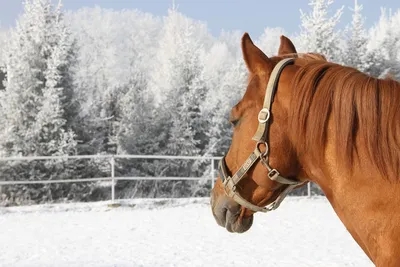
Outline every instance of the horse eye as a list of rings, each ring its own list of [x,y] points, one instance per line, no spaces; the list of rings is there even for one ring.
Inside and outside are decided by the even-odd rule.
[[[231,122],[229,123],[231,123],[233,127],[236,127],[238,124],[240,120],[241,119],[233,119],[229,121]]]

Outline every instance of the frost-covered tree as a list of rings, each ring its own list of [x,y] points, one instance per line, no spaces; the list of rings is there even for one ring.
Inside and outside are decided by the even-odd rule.
[[[159,123],[154,106],[154,98],[147,89],[146,81],[136,76],[135,82],[131,82],[131,87],[121,100],[121,117],[119,124],[117,136],[118,152],[120,154],[133,154],[137,155],[144,154],[157,154],[159,151],[159,139],[164,140],[162,133],[155,131],[158,127],[157,123]]]
[[[185,85],[190,81],[195,78],[193,71],[198,71],[198,63],[204,53],[210,46],[212,41],[205,24],[186,17],[175,9],[170,9],[167,16],[164,19],[158,42],[157,54],[152,66],[158,70],[151,73],[151,82],[150,86],[156,95],[158,102],[165,100],[170,91],[180,87],[181,85]]]
[[[240,41],[243,34],[243,32],[238,30],[234,31],[225,31],[223,30],[216,40],[212,41],[212,46],[208,49],[212,49],[213,46],[219,43],[221,43],[225,44],[227,48],[231,55],[235,58],[242,58],[242,52],[240,44]]]
[[[369,52],[367,48],[368,42],[368,36],[364,27],[364,19],[362,13],[363,6],[358,4],[358,0],[355,0],[354,9],[352,9],[353,13],[351,26],[348,30],[349,35],[347,41],[347,46],[344,52],[343,60],[346,65],[351,66],[364,72],[368,72],[371,68],[374,63],[373,60],[373,55]]]
[[[200,22],[196,22],[186,17],[173,8],[165,18],[156,59],[156,63],[158,71],[152,73],[151,87],[155,93],[159,102],[163,102],[163,107],[166,107],[166,119],[170,124],[168,144],[165,153],[173,155],[197,155],[201,150],[201,136],[204,131],[201,127],[205,119],[201,112],[200,105],[204,100],[206,93],[206,88],[201,77],[203,66],[201,59],[207,46],[210,37],[209,37],[206,26]]]
[[[0,132],[0,147],[2,156],[28,156],[35,155],[46,156],[75,154],[77,144],[73,128],[77,106],[75,101],[72,83],[72,73],[75,62],[74,41],[67,26],[64,22],[61,4],[53,6],[51,0],[30,0],[24,2],[24,12],[18,20],[16,28],[12,30],[6,51],[7,82],[5,90],[0,93],[0,109],[2,128]],[[0,165],[2,177],[16,180],[59,179],[77,177],[81,174],[76,173],[76,164],[70,164],[64,161],[42,161],[38,162],[17,162]],[[70,193],[87,189],[74,185],[49,185],[43,186],[34,185],[30,186],[19,186],[9,187],[2,197],[6,196],[7,201],[16,203],[27,201],[41,202],[61,198],[73,198]]]
[[[222,155],[227,152],[230,145],[231,135],[231,126],[229,123],[229,113],[231,109],[241,97],[244,93],[247,72],[241,55],[236,58],[229,49],[227,43],[217,41],[205,57],[205,63],[204,74],[206,85],[210,89],[206,98],[203,104],[203,109],[209,121],[207,132],[208,139],[209,139],[205,153],[211,155]],[[235,41],[240,44],[240,37]]]
[[[204,55],[212,41],[205,24],[186,17],[175,9],[170,9],[163,21],[163,25],[157,43],[159,44],[155,60],[152,65],[153,69],[151,73],[149,86],[155,97],[157,110],[155,120],[156,126],[153,131],[162,134],[158,140],[159,154],[178,155],[201,155],[208,142],[206,132],[208,122],[201,108],[208,90],[203,76],[204,62]],[[178,161],[160,161],[153,165],[159,176],[186,176],[201,175],[202,162],[176,160]],[[197,185],[189,181],[181,182],[158,182],[154,183],[151,196],[160,195],[164,192],[174,192],[180,195],[184,192],[197,192]]]
[[[374,49],[368,49],[369,36],[367,32],[364,27],[365,18],[362,15],[363,6],[358,4],[358,0],[355,0],[354,4],[353,13],[351,24],[346,30],[347,37],[345,47],[343,50],[343,54],[341,57],[344,64],[355,68],[361,71],[369,74],[373,76],[379,77],[382,72],[383,63],[381,53],[381,51]]]
[[[380,73],[382,77],[383,77],[389,74],[392,78],[400,79],[400,29],[398,25],[400,25],[400,10],[399,10],[393,14],[390,9],[389,13],[384,9],[382,9],[380,18],[377,24],[372,28],[370,32],[370,36],[368,45],[369,51],[375,52],[377,58],[381,61],[380,68]]]
[[[7,78],[6,89],[0,96],[3,127],[1,142],[2,152],[8,155],[49,155],[74,153],[76,144],[73,131],[67,125],[68,119],[65,115],[67,110],[72,107],[71,103],[65,100],[72,100],[72,91],[71,84],[65,82],[70,74],[72,41],[68,30],[64,23],[61,11],[61,5],[54,8],[50,0],[33,0],[24,2],[24,13],[17,22],[16,29],[12,31],[6,59],[7,71]]]
[[[114,153],[119,150],[117,143],[120,121],[125,115],[120,111],[125,108],[123,99],[129,90],[147,90],[147,88],[138,88],[138,86],[147,86],[148,77],[151,71],[151,63],[155,56],[158,34],[160,27],[160,21],[152,15],[135,10],[113,11],[97,7],[95,8],[84,8],[68,16],[72,26],[79,50],[78,59],[79,68],[75,77],[75,84],[78,89],[82,106],[80,117],[83,122],[82,130],[79,136],[81,140],[80,153],[88,154],[95,153]]]
[[[338,24],[343,12],[343,7],[336,11],[333,16],[329,16],[329,9],[334,1],[332,0],[310,0],[309,4],[312,10],[308,13],[306,13],[301,10],[301,29],[300,38],[301,42],[300,47],[307,52],[314,52],[322,54],[330,60],[337,62],[340,61],[340,39],[339,34],[336,29],[337,24]]]

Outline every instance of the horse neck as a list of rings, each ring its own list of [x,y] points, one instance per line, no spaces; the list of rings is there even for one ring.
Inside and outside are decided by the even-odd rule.
[[[395,255],[400,255],[400,248],[396,240],[400,240],[400,229],[399,225],[400,219],[400,187],[398,183],[394,183],[383,178],[376,169],[367,164],[356,163],[352,172],[342,168],[335,160],[335,156],[336,150],[334,141],[328,141],[324,160],[318,164],[306,153],[301,156],[299,160],[303,170],[302,175],[311,181],[319,185],[329,201],[335,212],[355,240],[374,263],[378,266],[400,266],[398,261],[392,265],[386,263]],[[386,247],[386,251],[387,255],[382,255],[381,247]],[[376,264],[383,261],[382,265]]]
[[[303,171],[301,175],[320,186],[337,214],[353,237],[374,263],[385,261],[385,257],[390,258],[390,255],[400,255],[400,247],[396,240],[400,240],[400,188],[400,179],[394,180],[384,176],[371,161],[367,154],[367,149],[362,149],[364,141],[362,137],[353,139],[358,150],[353,152],[355,156],[350,167],[343,166],[338,159],[341,158],[337,131],[338,117],[332,114],[327,119],[327,123],[323,125],[326,129],[326,137],[322,157],[317,159],[318,153],[313,153],[312,148],[294,143],[294,147],[302,149],[297,151]],[[386,255],[382,255],[381,247],[387,247]],[[300,129],[290,129],[294,133],[299,133]],[[295,142],[305,141],[293,138]],[[400,127],[398,122],[392,127]],[[399,131],[396,134],[400,141]]]

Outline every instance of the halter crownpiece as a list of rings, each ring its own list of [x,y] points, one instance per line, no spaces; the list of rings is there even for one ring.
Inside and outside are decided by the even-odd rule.
[[[268,212],[277,209],[285,197],[297,186],[304,183],[302,182],[293,180],[280,176],[280,173],[269,165],[269,157],[268,136],[270,123],[269,122],[271,115],[271,109],[275,93],[277,89],[279,78],[282,72],[285,67],[294,63],[294,59],[288,58],[281,61],[276,65],[271,74],[266,91],[263,108],[259,111],[258,118],[259,123],[258,128],[253,138],[257,143],[255,149],[245,162],[235,174],[231,176],[229,176],[224,156],[219,163],[219,174],[224,186],[225,193],[239,204],[246,208],[256,212]],[[287,186],[272,203],[265,207],[260,207],[251,203],[242,197],[236,189],[236,185],[244,178],[246,174],[259,159],[268,171],[268,178],[279,183]],[[265,152],[261,152],[260,147],[261,143],[265,145]]]

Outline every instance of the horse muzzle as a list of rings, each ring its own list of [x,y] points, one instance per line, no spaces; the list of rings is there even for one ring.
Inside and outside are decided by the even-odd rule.
[[[215,219],[219,225],[225,228],[230,232],[235,233],[241,233],[245,232],[251,228],[253,221],[253,215],[247,217],[243,216],[242,207],[233,200],[224,194],[217,194],[214,188],[211,194],[211,206],[213,215]]]

